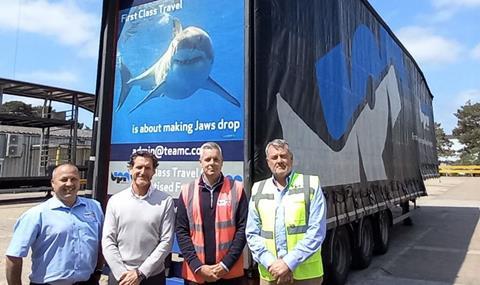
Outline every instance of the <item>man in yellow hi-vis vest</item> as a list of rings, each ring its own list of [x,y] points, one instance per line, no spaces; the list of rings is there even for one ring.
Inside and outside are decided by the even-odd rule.
[[[267,163],[274,177],[255,183],[252,189],[252,197],[250,202],[246,233],[248,244],[254,258],[258,263],[261,281],[260,285],[275,284],[287,284],[318,285],[322,283],[323,277],[323,267],[321,255],[321,245],[325,237],[326,229],[326,205],[318,176],[305,175],[292,171],[293,155],[286,141],[281,139],[275,139],[268,144],[266,148]]]

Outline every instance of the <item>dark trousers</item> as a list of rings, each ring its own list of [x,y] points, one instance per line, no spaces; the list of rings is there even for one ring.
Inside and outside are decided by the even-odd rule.
[[[89,280],[90,281],[87,281],[77,282],[72,285],[97,285],[99,284],[98,281],[94,282]],[[30,285],[50,285],[50,283],[36,283],[30,282]]]
[[[247,279],[243,276],[241,277],[229,279],[221,279],[215,282],[209,282],[203,284],[210,285],[244,285],[248,284]],[[185,285],[199,285],[199,283],[194,282],[186,280],[185,281]]]
[[[166,283],[165,272],[163,271],[157,275],[151,276],[148,278],[147,278],[140,283],[140,285],[165,285]],[[119,283],[115,278],[111,272],[110,272],[108,280],[108,285],[118,285]]]
[[[97,279],[92,275],[89,280],[85,281],[77,282],[72,285],[99,285],[99,283]],[[48,283],[42,283],[42,284],[30,282],[30,285],[51,285]]]

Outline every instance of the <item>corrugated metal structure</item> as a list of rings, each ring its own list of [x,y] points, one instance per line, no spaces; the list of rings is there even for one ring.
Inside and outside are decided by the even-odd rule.
[[[90,156],[90,151],[92,131],[79,129],[79,107],[89,111],[95,110],[96,97],[92,94],[72,90],[9,79],[0,78],[0,104],[3,103],[3,94],[40,99],[44,100],[42,107],[35,112],[30,112],[19,107],[8,108],[3,106],[0,111],[0,189],[30,188],[50,186],[49,178],[55,165],[66,162],[72,162],[79,166],[81,172],[87,170],[87,160]],[[59,112],[52,109],[52,102],[58,102],[67,104],[67,110]]]
[[[39,173],[40,157],[40,145],[42,133],[42,129],[38,128],[7,126],[0,125],[0,177],[40,176],[44,173]],[[48,167],[52,167],[57,164],[67,162],[68,160],[70,140],[70,129],[52,128],[50,131],[50,137],[48,147]],[[77,146],[75,152],[75,165],[84,166],[89,158],[92,130],[77,130]]]

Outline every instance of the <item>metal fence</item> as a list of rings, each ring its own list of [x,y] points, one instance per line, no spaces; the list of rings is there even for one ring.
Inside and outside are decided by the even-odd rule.
[[[480,176],[480,165],[440,165],[439,168],[439,172],[441,175],[450,176]]]

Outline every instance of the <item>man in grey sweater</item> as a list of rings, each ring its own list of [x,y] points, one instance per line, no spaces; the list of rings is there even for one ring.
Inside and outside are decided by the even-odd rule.
[[[112,196],[107,205],[103,230],[102,248],[105,259],[111,270],[109,278],[109,285],[117,284],[122,285],[134,285],[165,284],[164,262],[172,247],[175,219],[173,199],[167,194],[153,187],[151,180],[159,163],[152,153],[145,151],[136,151],[130,158],[128,166],[132,179],[132,183],[130,187]]]

